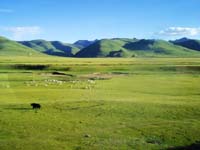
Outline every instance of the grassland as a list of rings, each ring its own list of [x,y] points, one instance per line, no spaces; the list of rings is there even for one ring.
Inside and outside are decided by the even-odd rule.
[[[117,59],[83,59],[51,57],[0,57],[0,149],[3,150],[107,150],[147,150],[166,149],[170,147],[183,146],[187,146],[200,140],[200,58],[137,58],[125,59],[121,58]],[[33,101],[42,104],[42,109],[37,111],[32,110],[30,105]]]

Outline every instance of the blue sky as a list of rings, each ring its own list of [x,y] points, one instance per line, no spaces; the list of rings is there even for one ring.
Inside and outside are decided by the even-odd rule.
[[[0,0],[0,35],[16,40],[46,39],[47,40],[60,40],[66,42],[73,42],[80,39],[87,39],[89,40],[105,38],[123,37],[132,38],[134,37],[139,38],[150,38],[173,39],[187,36],[191,38],[200,38],[200,15],[199,11],[200,5],[200,0]]]

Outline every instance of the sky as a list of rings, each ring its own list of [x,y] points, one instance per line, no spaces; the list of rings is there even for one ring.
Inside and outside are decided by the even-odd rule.
[[[166,39],[166,40],[184,37],[200,39],[200,0],[0,0],[0,35],[15,40],[30,40],[34,39],[57,40],[70,43],[80,40],[90,40],[106,38],[147,38]]]

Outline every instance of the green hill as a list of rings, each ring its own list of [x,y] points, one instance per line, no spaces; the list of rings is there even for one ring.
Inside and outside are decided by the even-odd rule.
[[[100,40],[83,49],[75,55],[77,56],[75,57],[196,57],[200,56],[200,53],[196,51],[180,46],[174,44],[166,41],[160,40],[149,40],[141,39],[143,40],[131,39],[124,39],[117,38],[113,39],[106,39]]]
[[[134,40],[124,39],[102,39],[104,40],[99,40],[87,47],[81,50],[81,51],[76,54],[76,57],[127,57],[131,55],[131,53],[124,48],[122,47],[126,44],[131,41],[136,41],[133,39]]]
[[[75,55],[73,54],[76,54],[80,49],[74,45],[73,44],[69,44],[63,43],[59,41],[53,41],[37,40],[33,40],[31,41],[20,41],[19,43],[43,53],[50,55],[62,56],[67,57],[71,57]]]
[[[36,51],[23,45],[11,40],[5,38],[0,36],[0,56],[44,56],[43,54]]]
[[[80,48],[79,48],[73,44],[61,43],[63,42],[57,41],[51,41],[51,44],[57,49],[62,51],[67,54],[69,55],[67,56],[74,56],[79,50],[80,52]]]
[[[183,38],[181,39],[176,40],[174,41],[170,41],[173,43],[177,45],[178,45],[191,49],[195,50],[200,51],[200,40],[193,39]]]
[[[9,56],[37,56],[46,54],[51,55],[67,57],[93,57],[91,58],[100,57],[200,57],[200,41],[187,39],[186,38],[174,41],[169,42],[162,40],[135,39],[121,38],[105,39],[93,41],[79,41],[75,44],[71,44],[63,43],[59,41],[53,41],[39,40],[25,41],[17,42],[9,40],[3,37],[0,37],[0,55]],[[81,44],[86,47],[81,49]]]
[[[200,53],[195,51],[181,46],[175,45],[172,43],[162,40],[147,40],[144,39],[134,42],[127,43],[127,44],[123,46],[125,48],[129,50],[134,52],[137,56],[143,56],[160,57],[191,57],[200,56]]]
[[[89,46],[90,45],[97,41],[97,40],[92,41],[86,40],[79,40],[75,42],[74,45],[75,45],[81,49],[82,49]]]

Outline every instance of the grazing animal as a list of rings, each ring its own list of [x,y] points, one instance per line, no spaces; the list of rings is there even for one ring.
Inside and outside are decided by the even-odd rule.
[[[32,108],[35,109],[40,109],[41,107],[41,105],[37,103],[31,103]]]

